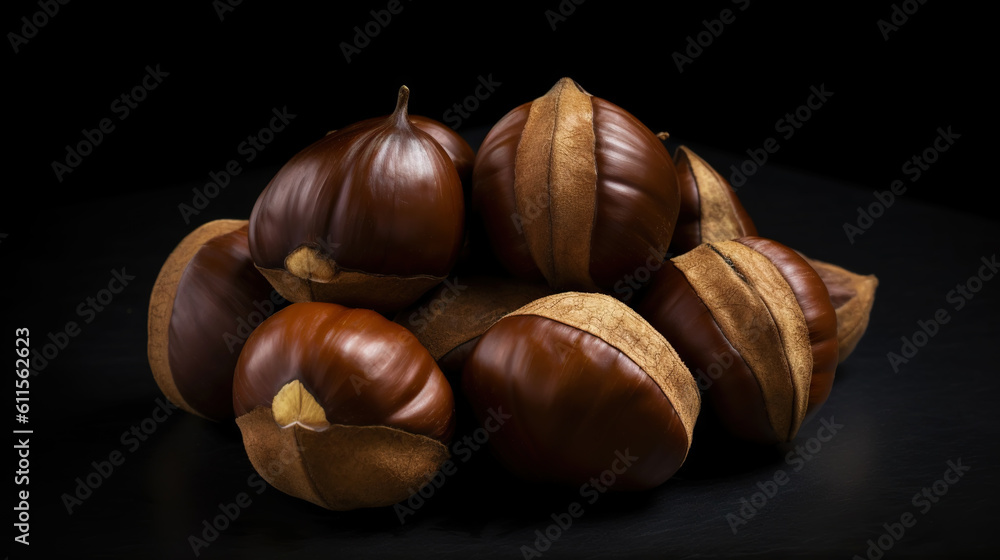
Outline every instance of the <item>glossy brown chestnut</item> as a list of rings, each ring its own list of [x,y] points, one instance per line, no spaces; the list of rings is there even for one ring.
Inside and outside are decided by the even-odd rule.
[[[668,249],[679,211],[679,191],[674,163],[660,139],[635,117],[617,105],[591,95],[570,78],[563,78],[544,96],[513,109],[491,129],[477,153],[473,174],[473,200],[497,257],[511,273],[529,280],[546,280],[556,290],[611,291],[615,283],[643,266],[651,251],[664,254]]]
[[[670,341],[693,373],[718,419],[733,434],[752,441],[769,443],[793,440],[806,415],[822,405],[831,391],[837,360],[837,320],[827,289],[816,271],[793,250],[777,242],[757,237],[744,237],[737,240],[707,243],[671,260],[657,272],[636,310]]]
[[[463,241],[464,205],[460,176],[447,151],[427,132],[410,120],[407,110],[409,89],[401,87],[396,109],[391,116],[365,120],[333,132],[298,153],[282,167],[258,199],[250,219],[250,247],[255,263],[279,292],[291,301],[326,301],[388,313],[398,311],[445,278],[456,261]]]
[[[462,184],[468,194],[471,190],[471,185],[475,154],[474,150],[463,137],[450,127],[436,120],[423,116],[410,114],[408,118],[411,124],[430,135],[445,151],[453,162]]]
[[[429,292],[412,306],[399,313],[394,321],[410,330],[428,350],[447,377],[456,379],[460,376],[464,363],[482,334],[494,323],[505,315],[537,299],[551,294],[552,290],[544,283],[523,281],[493,276],[454,276]]]
[[[693,249],[702,243],[724,241],[746,236],[757,236],[757,230],[728,181],[724,178],[702,158],[685,146],[679,146],[674,156],[680,187],[680,209],[676,227],[669,252],[679,255]]]
[[[701,400],[693,378],[669,343],[629,307],[608,295],[568,292],[544,297],[521,308],[495,323],[481,338],[464,366],[462,387],[479,421],[484,423],[495,413],[508,419],[490,435],[489,443],[501,462],[516,475],[534,481],[579,485],[611,468],[617,475],[614,490],[640,490],[658,486],[675,473],[687,456]]]
[[[155,282],[150,299],[147,330],[149,363],[158,386],[170,401],[186,411],[217,421],[234,418],[232,404],[232,381],[237,360],[246,338],[254,327],[285,302],[256,269],[248,251],[247,220],[218,220],[204,224],[183,239],[166,260]]]
[[[294,303],[263,322],[248,340],[240,356],[233,385],[232,401],[248,455],[259,475],[281,491],[329,509],[340,510],[391,505],[418,491],[449,456],[446,446],[454,430],[454,399],[450,386],[425,348],[405,329],[371,310],[353,309],[330,303]]]

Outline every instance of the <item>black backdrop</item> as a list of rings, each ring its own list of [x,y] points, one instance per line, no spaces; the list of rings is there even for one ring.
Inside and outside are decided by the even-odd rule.
[[[541,95],[562,76],[572,77],[592,93],[625,107],[655,131],[746,157],[770,136],[782,141],[768,162],[839,178],[868,189],[884,189],[902,174],[902,164],[929,146],[942,126],[962,135],[961,147],[936,162],[906,194],[974,212],[986,212],[977,196],[952,189],[957,185],[975,185],[984,165],[972,155],[988,120],[985,18],[955,2],[835,3],[728,1],[673,3],[665,6],[617,2],[554,0],[526,7],[504,3],[414,2],[403,0],[387,24],[375,24],[371,11],[385,11],[390,2],[338,2],[319,10],[309,2],[201,2],[192,4],[107,2],[96,5],[66,4],[52,17],[35,16],[41,9],[37,1],[7,3],[7,94],[16,129],[8,137],[18,178],[15,191],[32,202],[5,206],[5,216],[29,216],[52,206],[201,179],[222,168],[245,138],[267,123],[272,108],[286,107],[298,117],[251,165],[277,165],[326,131],[360,119],[390,112],[399,85],[412,88],[411,112],[437,118],[465,130],[489,126],[513,107]],[[67,162],[66,145],[75,146],[106,117],[116,126],[75,169],[58,179],[52,162]],[[787,141],[778,121],[808,101],[811,86],[833,93]],[[126,108],[119,97],[141,84],[148,65],[169,74],[134,108]],[[447,111],[475,93],[481,77],[500,84],[460,122]],[[46,23],[33,31],[21,18]]]
[[[173,413],[136,447],[121,433],[151,420],[158,393],[145,361],[145,324],[149,290],[166,255],[189,230],[210,219],[244,217],[278,165],[328,130],[391,111],[400,84],[411,87],[411,111],[452,123],[475,147],[494,121],[566,76],[635,114],[654,131],[670,131],[672,145],[688,143],[726,175],[773,147],[739,192],[762,233],[859,272],[878,274],[881,282],[869,332],[849,362],[840,367],[834,395],[794,445],[772,449],[736,447],[721,452],[699,451],[671,483],[641,496],[605,497],[543,557],[732,555],[770,557],[860,556],[905,512],[920,512],[917,527],[889,541],[892,556],[966,557],[995,554],[998,450],[996,343],[998,291],[983,280],[975,297],[957,308],[949,296],[996,253],[1000,229],[988,200],[993,157],[982,157],[993,112],[985,77],[992,73],[986,16],[953,1],[868,2],[862,7],[834,3],[721,1],[656,6],[604,1],[542,1],[527,8],[506,3],[340,2],[320,9],[306,2],[90,3],[37,0],[4,6],[8,162],[16,174],[2,189],[0,232],[5,332],[28,326],[37,350],[72,321],[82,329],[31,381],[32,548],[12,544],[11,557],[37,557],[43,550],[119,558],[195,558],[188,538],[243,491],[254,501],[200,556],[213,558],[364,556],[518,557],[573,497],[513,481],[481,453],[404,525],[392,510],[331,514],[269,490],[258,495],[236,428]],[[793,479],[738,535],[725,520],[766,480],[784,469]],[[886,359],[941,307],[954,317],[917,356],[896,368]],[[911,504],[911,495],[937,480],[956,458],[973,468],[928,514]],[[782,458],[814,435],[825,418],[847,426],[802,473]],[[114,451],[124,452],[125,463],[71,513],[62,498]],[[908,189],[853,243],[842,229],[898,179]],[[189,223],[178,211],[233,159],[241,170]],[[78,310],[114,277],[117,270],[137,278],[95,317]],[[296,116],[259,151],[243,143],[270,123],[275,111]],[[924,170],[915,162],[949,126],[953,141]],[[454,105],[468,102],[467,115],[456,121]],[[341,44],[358,42],[349,60]],[[787,113],[805,121],[790,129]]]

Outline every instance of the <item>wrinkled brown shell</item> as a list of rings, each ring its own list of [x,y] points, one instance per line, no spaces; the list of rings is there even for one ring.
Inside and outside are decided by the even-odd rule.
[[[860,275],[830,263],[807,258],[827,286],[837,316],[838,332],[838,346],[839,362],[843,362],[851,354],[866,331],[874,301],[878,280],[875,275]]]

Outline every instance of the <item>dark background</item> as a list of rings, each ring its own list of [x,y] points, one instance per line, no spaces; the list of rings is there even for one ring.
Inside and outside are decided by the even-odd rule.
[[[623,106],[656,131],[742,155],[775,134],[775,122],[804,103],[812,86],[824,85],[835,94],[771,159],[775,163],[845,180],[868,189],[884,189],[901,174],[902,163],[931,144],[938,127],[952,126],[967,146],[943,158],[906,195],[973,212],[988,212],[977,194],[955,192],[956,184],[975,186],[984,164],[972,155],[993,112],[988,102],[985,19],[956,2],[928,2],[885,40],[876,21],[891,19],[893,3],[740,2],[729,1],[673,3],[664,11],[652,5],[591,1],[579,6],[553,29],[544,12],[561,8],[557,0],[522,8],[503,3],[401,2],[402,10],[348,63],[341,49],[387,2],[340,2],[319,12],[308,2],[243,2],[219,18],[210,0],[193,4],[110,2],[65,5],[29,42],[4,53],[10,79],[6,88],[15,125],[12,158],[29,201],[5,206],[5,220],[29,217],[59,204],[73,204],[112,194],[144,192],[184,181],[205,180],[236,154],[238,144],[265,124],[273,107],[286,107],[299,118],[252,164],[277,165],[327,131],[364,118],[390,113],[400,84],[412,89],[411,112],[443,120],[445,111],[474,93],[480,75],[503,84],[462,123],[461,129],[490,126],[510,109],[545,93],[561,76],[572,77],[593,94]],[[147,65],[158,65],[170,75],[71,173],[58,183],[50,165],[106,117],[116,118],[110,103],[141,82]],[[722,9],[732,9],[736,19],[680,73],[672,57],[706,29],[702,21],[719,19]],[[36,2],[10,2],[4,29],[20,32],[23,18],[39,10]]]
[[[36,557],[46,551],[115,558],[195,558],[187,539],[243,491],[254,501],[200,556],[210,558],[368,556],[516,557],[577,495],[514,481],[480,452],[403,526],[391,509],[333,514],[268,489],[257,495],[235,425],[215,425],[176,411],[134,452],[121,441],[122,433],[150,418],[159,395],[145,359],[146,306],[155,276],[170,250],[196,226],[215,218],[247,218],[257,195],[284,160],[331,129],[391,111],[399,85],[411,87],[411,112],[445,120],[446,111],[475,92],[480,76],[501,83],[457,129],[474,145],[511,108],[542,95],[563,75],[635,114],[653,130],[671,132],[670,148],[687,143],[725,175],[773,136],[782,146],[739,192],[762,233],[819,258],[880,277],[872,325],[855,354],[839,368],[834,394],[793,445],[762,449],[744,446],[698,447],[677,477],[648,494],[603,497],[542,557],[669,556],[852,557],[913,507],[911,496],[941,477],[948,460],[961,459],[972,468],[885,556],[966,557],[996,554],[998,436],[996,343],[999,290],[991,281],[959,310],[946,297],[996,252],[1000,231],[989,196],[992,159],[982,158],[994,108],[987,100],[987,18],[954,2],[927,1],[886,42],[876,23],[906,3],[773,3],[695,2],[661,7],[589,0],[551,28],[544,12],[561,8],[556,0],[522,8],[503,3],[402,2],[403,9],[348,64],[340,48],[388,2],[339,3],[320,10],[310,3],[246,1],[220,19],[212,3],[68,3],[15,52],[7,43],[8,159],[16,175],[3,189],[0,222],[5,331],[28,326],[36,349],[73,320],[82,330],[31,382],[31,548],[12,544],[11,557]],[[724,518],[779,470],[793,471],[783,458],[830,417],[846,426],[756,517],[734,535]],[[953,318],[910,362],[894,371],[886,357],[941,307]],[[842,229],[896,179],[906,179],[907,190],[853,244]],[[233,158],[243,171],[188,224],[177,209]],[[116,128],[60,183],[50,167],[106,117]],[[126,460],[70,515],[62,497],[115,450]],[[297,116],[253,162],[246,163],[237,147],[283,107]],[[735,20],[680,73],[672,57],[726,8],[735,11]],[[822,85],[834,95],[790,139],[780,138],[774,125]],[[939,127],[950,127],[962,137],[913,183],[901,168],[932,143]],[[123,268],[137,278],[89,323],[75,310]],[[147,64],[170,74],[122,121],[110,107],[116,98],[141,83]],[[37,2],[9,2],[4,9],[4,30],[17,33],[41,9]]]

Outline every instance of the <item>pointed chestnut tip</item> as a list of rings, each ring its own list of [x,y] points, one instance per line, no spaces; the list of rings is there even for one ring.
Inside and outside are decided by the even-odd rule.
[[[549,91],[546,95],[556,95],[568,88],[572,88],[584,94],[592,97],[592,95],[588,92],[577,82],[573,79],[568,77],[564,77],[559,80],[556,83]]]
[[[396,107],[392,115],[392,116],[398,124],[404,124],[409,125],[408,114],[408,102],[410,91],[406,85],[402,85],[398,92]]]

